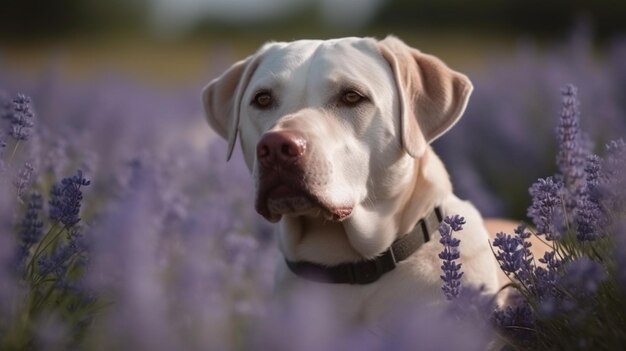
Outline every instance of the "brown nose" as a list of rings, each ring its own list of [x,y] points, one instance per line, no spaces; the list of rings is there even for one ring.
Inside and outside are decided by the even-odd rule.
[[[290,131],[275,131],[265,133],[257,145],[257,158],[263,167],[269,167],[282,164],[293,163],[304,155],[306,151],[306,141],[302,135],[296,132]]]

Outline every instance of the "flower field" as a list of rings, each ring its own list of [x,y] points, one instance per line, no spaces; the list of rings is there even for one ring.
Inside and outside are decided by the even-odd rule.
[[[253,211],[253,184],[239,152],[227,164],[225,143],[211,134],[201,112],[200,88],[210,77],[186,88],[160,89],[113,74],[87,83],[69,83],[53,69],[34,81],[0,69],[0,350],[44,349],[49,350],[401,350],[483,350],[487,348],[531,350],[620,349],[626,340],[626,147],[626,62],[626,41],[612,41],[604,58],[593,57],[589,36],[579,32],[560,48],[540,51],[529,44],[520,46],[514,62],[496,59],[487,69],[469,75],[476,87],[464,119],[434,146],[451,173],[458,194],[474,202],[486,215],[504,215],[526,221],[512,233],[500,233],[491,245],[502,269],[511,279],[511,305],[501,310],[495,306],[495,297],[481,294],[480,287],[463,286],[463,267],[456,262],[464,214],[446,218],[441,227],[442,292],[446,305],[405,308],[393,321],[393,337],[357,327],[349,330],[334,324],[322,294],[306,291],[293,300],[279,299],[272,290],[275,262],[280,259],[270,225]],[[535,235],[552,247],[542,257],[532,257],[528,238]]]

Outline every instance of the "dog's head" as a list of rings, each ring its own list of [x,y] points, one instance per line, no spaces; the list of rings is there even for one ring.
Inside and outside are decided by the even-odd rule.
[[[289,43],[268,43],[253,55],[235,64],[221,76],[208,84],[203,90],[203,103],[211,127],[229,143],[227,158],[231,155],[238,136],[248,166],[256,180],[256,210],[269,221],[275,222],[284,217],[311,216],[333,221],[352,220],[367,227],[366,217],[374,213],[381,215],[392,212],[393,200],[402,194],[414,176],[409,170],[424,153],[428,145],[455,124],[465,109],[472,85],[465,76],[450,69],[438,59],[409,47],[393,36],[382,40],[351,38],[323,41],[297,41]]]

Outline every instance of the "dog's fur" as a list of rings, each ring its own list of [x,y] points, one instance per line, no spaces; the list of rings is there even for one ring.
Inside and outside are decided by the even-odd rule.
[[[284,257],[293,261],[306,261],[328,265],[373,258],[388,248],[395,239],[408,232],[436,206],[441,206],[445,215],[462,215],[467,223],[457,237],[461,240],[460,249],[464,283],[483,285],[488,293],[498,289],[497,267],[488,243],[488,235],[480,214],[469,202],[459,200],[453,193],[447,172],[429,144],[453,126],[464,112],[473,85],[466,76],[452,70],[435,57],[411,48],[393,36],[380,41],[369,38],[347,38],[323,41],[305,40],[286,43],[269,43],[245,60],[236,63],[227,71],[204,88],[202,99],[210,126],[229,143],[229,158],[238,137],[248,167],[256,182],[256,208],[268,221],[277,222],[277,241]],[[442,301],[441,262],[437,254],[442,250],[439,233],[434,233],[432,239],[405,261],[374,283],[366,285],[326,284],[305,281],[291,273],[280,259],[281,281],[296,281],[326,290],[333,299],[338,314],[349,320],[376,321],[398,304],[408,301]],[[258,159],[260,142],[266,134],[294,133],[304,146],[295,172],[283,165],[263,167]],[[258,106],[258,94],[269,94],[272,100],[268,106]],[[359,101],[354,104],[346,102],[347,93],[358,93],[348,97]]]

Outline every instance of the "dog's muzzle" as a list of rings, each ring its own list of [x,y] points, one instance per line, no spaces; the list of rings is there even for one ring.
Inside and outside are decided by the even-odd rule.
[[[257,144],[256,153],[258,163],[257,196],[255,205],[257,212],[271,222],[277,222],[284,215],[298,215],[316,211],[330,220],[343,220],[351,214],[353,206],[337,205],[332,203],[325,194],[325,179],[310,179],[307,173],[307,167],[315,167],[315,163],[311,161],[307,140],[302,134],[296,131],[281,130],[266,132]]]

